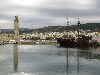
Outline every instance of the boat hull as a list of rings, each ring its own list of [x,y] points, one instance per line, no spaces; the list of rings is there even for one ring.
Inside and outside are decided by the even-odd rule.
[[[75,41],[71,39],[67,39],[57,38],[57,42],[59,43],[60,47],[75,47],[73,48],[78,47],[89,47],[90,45],[91,44],[87,41],[83,41],[79,40],[80,41]]]

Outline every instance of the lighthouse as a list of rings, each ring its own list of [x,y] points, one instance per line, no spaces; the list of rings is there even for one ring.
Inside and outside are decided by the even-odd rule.
[[[14,37],[16,44],[20,44],[20,40],[19,31],[19,21],[18,16],[15,16],[14,23]]]

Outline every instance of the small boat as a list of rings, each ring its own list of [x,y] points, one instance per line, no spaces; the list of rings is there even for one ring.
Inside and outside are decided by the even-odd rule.
[[[16,41],[14,40],[10,40],[5,43],[7,44],[16,44]]]

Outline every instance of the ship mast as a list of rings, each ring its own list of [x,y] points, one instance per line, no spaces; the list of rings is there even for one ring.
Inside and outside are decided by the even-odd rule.
[[[69,19],[67,18],[66,17],[67,21],[67,35],[68,37],[69,27]]]
[[[78,31],[77,29],[78,35],[78,41],[80,36],[79,34],[80,28],[80,19],[78,17],[78,23],[77,21],[78,27]]]

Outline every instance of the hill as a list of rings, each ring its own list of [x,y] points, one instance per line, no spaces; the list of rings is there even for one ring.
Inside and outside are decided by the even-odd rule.
[[[68,29],[72,31],[78,30],[77,29],[77,25],[72,25],[68,27],[69,26],[63,26],[60,25],[56,26],[50,26],[36,29],[20,28],[20,34],[25,33],[38,32],[38,33],[43,32],[62,32]],[[92,32],[95,31],[99,31],[100,33],[100,23],[85,23],[87,24],[82,24],[80,25],[80,29],[87,30],[91,30]],[[13,30],[14,29],[1,29],[1,32],[4,33],[14,33]]]
[[[68,29],[72,31],[78,30],[77,29],[77,25],[70,25],[72,26],[67,27],[69,26],[50,26],[42,28],[37,29],[33,29],[33,31],[38,32],[52,32],[50,31],[55,32],[60,32],[64,31]],[[87,30],[91,30],[92,32],[95,31],[100,31],[100,23],[85,23],[87,24],[82,24],[80,25],[80,29]]]

